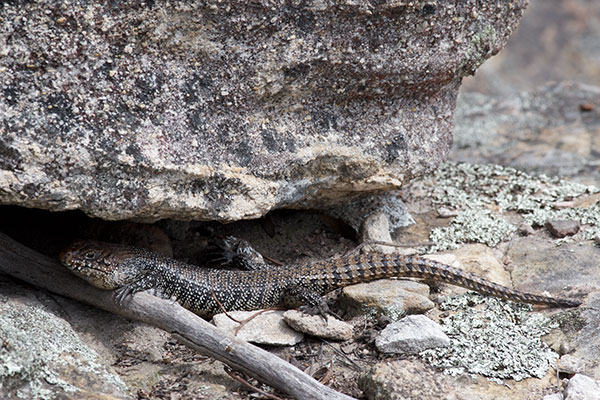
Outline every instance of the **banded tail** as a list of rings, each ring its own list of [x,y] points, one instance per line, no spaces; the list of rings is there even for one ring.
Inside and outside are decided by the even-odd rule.
[[[371,253],[361,255],[341,258],[331,261],[329,265],[321,263],[310,264],[310,267],[316,267],[320,269],[315,275],[320,275],[323,280],[327,281],[331,288],[347,286],[353,284],[395,277],[412,277],[430,279],[447,283],[473,290],[483,294],[514,301],[535,304],[541,304],[566,307],[575,307],[581,304],[580,300],[553,297],[528,293],[513,289],[497,284],[475,275],[439,262],[416,256],[408,256],[395,253],[391,254]]]

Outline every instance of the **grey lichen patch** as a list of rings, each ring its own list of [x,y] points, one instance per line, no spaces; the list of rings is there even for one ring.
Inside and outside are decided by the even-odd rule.
[[[516,227],[502,216],[508,212],[515,212],[522,216],[524,221],[535,226],[540,226],[550,219],[574,219],[583,224],[582,235],[584,239],[591,239],[600,232],[600,208],[598,204],[586,207],[573,206],[568,208],[558,209],[554,207],[556,203],[571,201],[578,197],[599,192],[598,188],[543,175],[532,176],[515,169],[491,164],[487,165],[447,162],[436,171],[431,179],[424,182],[424,188],[428,193],[434,205],[457,210],[457,215],[449,226],[432,230],[430,238],[436,244],[426,251],[439,251],[456,248],[462,243],[477,242],[494,246],[516,231]]]
[[[124,396],[127,390],[123,382],[115,375],[110,373],[100,363],[97,354],[82,342],[66,321],[58,318],[38,303],[34,304],[28,299],[23,302],[19,300],[0,302],[0,338],[2,342],[0,349],[0,397],[28,399],[55,399],[59,393],[74,396],[81,390],[91,390],[116,396]],[[78,386],[84,381],[84,386]]]
[[[452,341],[449,347],[426,350],[420,353],[421,357],[433,366],[444,369],[445,373],[455,375],[464,373],[479,374],[497,381],[501,379],[513,379],[517,381],[531,377],[543,378],[549,366],[555,363],[559,356],[539,339],[559,324],[542,314],[530,314],[531,305],[509,302],[472,293],[468,293],[447,299],[440,307],[441,311],[448,311],[448,315],[440,319],[441,328]]]
[[[432,230],[430,237],[431,241],[436,244],[431,247],[429,251],[436,251],[459,247],[458,243],[472,243],[474,242],[483,243],[493,247],[503,240],[516,230],[516,227],[502,218],[488,210],[475,208],[466,210],[457,215],[449,226],[439,228]]]

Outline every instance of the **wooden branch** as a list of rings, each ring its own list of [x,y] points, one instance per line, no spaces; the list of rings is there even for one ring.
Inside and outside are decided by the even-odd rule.
[[[42,255],[22,245],[0,232],[0,271],[49,291],[90,304],[133,320],[141,321],[160,328],[175,335],[181,341],[197,350],[263,382],[298,399],[332,399],[349,400],[354,399],[329,388],[280,358],[262,349],[220,331],[211,324],[172,301],[161,299],[146,293],[137,293],[122,306],[115,303],[111,292],[98,289],[72,274],[56,260]]]

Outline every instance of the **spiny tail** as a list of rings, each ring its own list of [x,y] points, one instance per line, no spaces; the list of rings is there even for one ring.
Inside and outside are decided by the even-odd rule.
[[[435,280],[459,286],[476,291],[480,293],[509,300],[527,303],[571,307],[579,306],[581,302],[577,300],[558,298],[522,292],[500,285],[459,269],[431,260],[416,256],[408,256],[397,254],[390,254],[372,253],[336,259],[328,265],[312,265],[312,267],[320,267],[321,279],[327,281],[330,288],[342,287],[357,283],[368,282],[384,278],[399,277],[414,277]]]

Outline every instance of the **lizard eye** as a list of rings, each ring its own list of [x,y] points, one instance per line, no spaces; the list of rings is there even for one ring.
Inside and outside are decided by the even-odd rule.
[[[92,251],[89,251],[84,254],[84,258],[88,260],[94,260],[96,257],[96,253]]]

